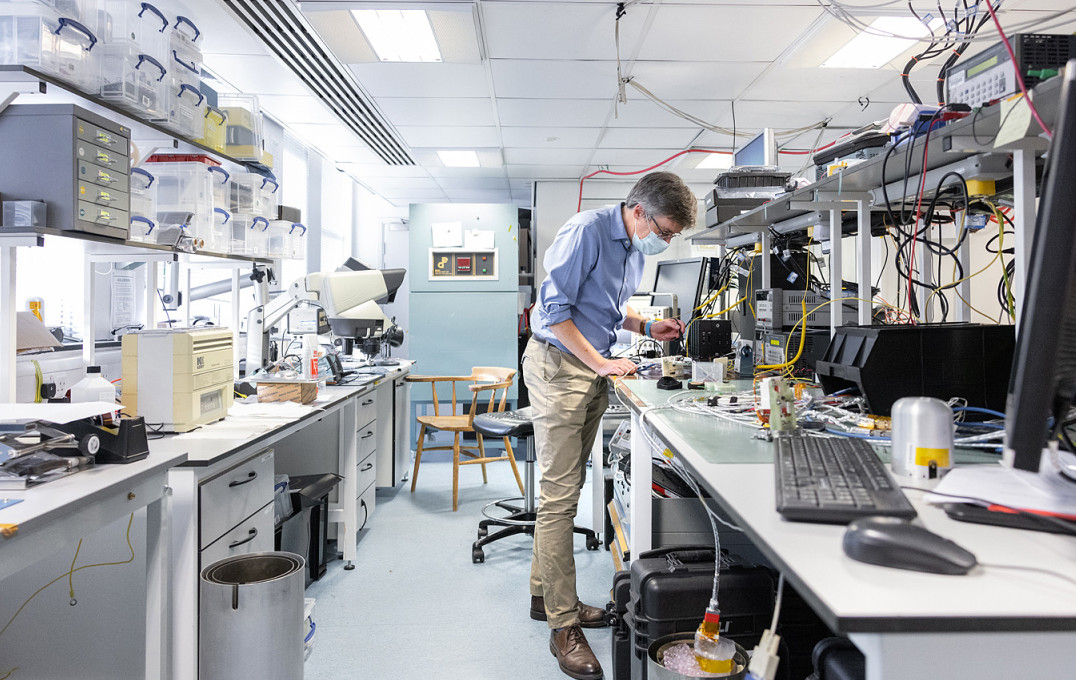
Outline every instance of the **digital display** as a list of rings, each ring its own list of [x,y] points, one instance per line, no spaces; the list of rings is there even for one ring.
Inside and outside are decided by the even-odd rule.
[[[998,64],[999,62],[999,56],[995,55],[989,59],[971,68],[967,72],[967,77],[971,78],[984,71]]]

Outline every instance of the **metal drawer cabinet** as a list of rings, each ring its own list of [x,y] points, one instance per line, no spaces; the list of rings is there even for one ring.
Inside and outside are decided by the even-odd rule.
[[[200,491],[200,548],[204,549],[273,500],[274,462],[273,451],[269,449],[259,453],[242,463],[201,484]]]

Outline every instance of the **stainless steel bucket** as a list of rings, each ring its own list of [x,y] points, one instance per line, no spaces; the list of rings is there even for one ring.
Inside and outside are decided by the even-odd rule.
[[[648,646],[647,677],[651,680],[692,680],[692,678],[665,667],[663,662],[665,650],[677,644],[687,644],[691,647],[694,643],[694,631],[682,633],[677,633],[657,638]],[[709,678],[721,678],[725,680],[741,680],[745,677],[748,660],[746,652],[740,645],[736,643],[736,651],[733,658],[736,664],[734,670],[727,674],[708,674],[701,677]]]

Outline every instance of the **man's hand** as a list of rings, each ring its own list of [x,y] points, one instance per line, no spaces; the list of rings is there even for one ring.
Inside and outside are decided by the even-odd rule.
[[[636,372],[636,365],[628,359],[620,358],[622,359],[605,359],[603,363],[598,367],[597,372],[600,376],[619,376],[632,374]]]
[[[678,319],[666,319],[652,323],[650,327],[650,334],[653,339],[661,341],[670,341],[683,337],[686,327],[684,323]]]

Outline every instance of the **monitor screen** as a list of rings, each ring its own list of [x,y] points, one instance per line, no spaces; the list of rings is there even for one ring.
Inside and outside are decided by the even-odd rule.
[[[680,318],[686,323],[693,315],[693,310],[699,306],[705,282],[706,265],[708,258],[692,258],[658,262],[653,293],[671,293],[676,295]]]
[[[1025,292],[1018,318],[1018,335],[1006,410],[1005,462],[1019,469],[1039,471],[1043,448],[1064,427],[1076,393],[1076,229],[1076,193],[1071,188],[1076,185],[1076,60],[1069,60],[1057,109],[1059,113],[1053,132],[1031,253],[1028,263]],[[1076,479],[1076,466],[1062,461],[1061,472]]]
[[[748,141],[734,153],[733,166],[768,166],[777,165],[777,152],[773,129],[765,129]]]

